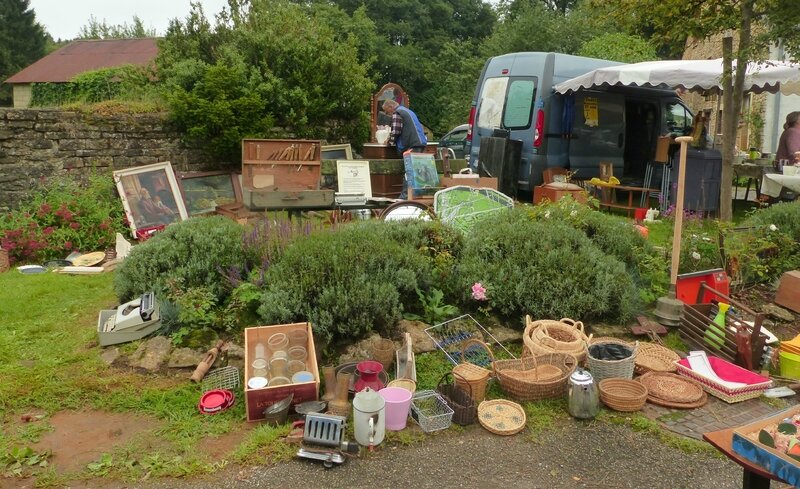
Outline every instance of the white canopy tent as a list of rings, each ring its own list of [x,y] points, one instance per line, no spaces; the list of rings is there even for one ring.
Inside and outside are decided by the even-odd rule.
[[[601,68],[561,83],[555,86],[555,93],[569,93],[577,90],[613,86],[633,86],[659,88],[680,88],[697,92],[722,91],[722,77],[723,69],[722,58],[708,60],[675,60],[646,62],[613,66]],[[748,64],[744,87],[745,92],[761,93],[763,92],[776,93],[780,91],[783,95],[800,94],[800,64],[773,60],[769,60],[761,63],[752,62]]]

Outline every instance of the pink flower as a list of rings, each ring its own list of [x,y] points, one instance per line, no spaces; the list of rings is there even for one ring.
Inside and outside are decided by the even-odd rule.
[[[486,294],[486,290],[481,283],[477,282],[472,287],[472,296],[474,300],[483,301],[487,299]]]
[[[64,244],[64,249],[67,250],[71,250],[73,245],[71,241],[66,241]]]
[[[44,235],[49,235],[53,233],[54,232],[54,228],[52,227],[47,227],[42,231]]]
[[[81,227],[80,223],[76,222],[72,222],[71,224],[70,222],[70,228],[77,230],[78,229]]]

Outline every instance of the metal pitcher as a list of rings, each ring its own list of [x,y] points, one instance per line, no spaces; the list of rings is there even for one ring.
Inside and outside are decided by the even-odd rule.
[[[568,411],[571,416],[581,419],[590,419],[595,417],[598,413],[600,408],[599,393],[592,376],[588,371],[582,369],[578,369],[569,377],[568,402]]]

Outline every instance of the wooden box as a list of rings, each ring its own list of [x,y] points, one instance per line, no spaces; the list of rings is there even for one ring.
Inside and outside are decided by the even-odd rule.
[[[758,439],[758,434],[762,428],[781,423],[785,419],[800,413],[800,406],[796,406],[771,416],[734,429],[732,440],[733,451],[742,457],[758,465],[783,480],[794,486],[800,485],[800,461],[794,459],[781,451],[763,444]],[[752,437],[755,432],[755,439]]]
[[[242,185],[249,190],[274,191],[318,190],[320,184],[321,166],[320,141],[312,140],[272,140],[242,139]]]
[[[534,187],[533,199],[533,203],[537,204],[546,199],[552,202],[555,202],[568,195],[578,202],[583,203],[587,203],[587,193],[582,189],[566,189],[554,188],[551,183]]]
[[[402,159],[402,155],[398,153],[395,146],[389,146],[385,144],[371,143],[365,143],[362,149],[362,154],[364,159],[386,160],[387,159]]]
[[[372,192],[373,197],[392,198],[398,198],[402,190],[404,179],[404,174],[371,174],[370,176]]]
[[[248,208],[252,210],[265,210],[303,208],[301,209],[328,209],[333,207],[334,203],[334,195],[336,193],[332,190],[306,190],[302,191],[251,191],[244,194]]]
[[[306,322],[290,324],[254,327],[244,329],[245,364],[244,387],[247,421],[258,421],[264,418],[264,410],[276,402],[282,400],[291,393],[294,394],[292,405],[307,401],[318,400],[320,380],[311,324]],[[252,389],[247,385],[252,375],[252,363],[255,356],[256,343],[263,343],[268,358],[271,354],[267,345],[268,340],[274,333],[286,333],[300,328],[305,329],[308,336],[306,349],[308,353],[306,362],[307,370],[314,375],[314,380],[310,382],[296,383],[285,385]]]
[[[216,206],[215,213],[229,218],[241,224],[246,224],[249,220],[258,218],[260,214],[251,211],[245,207],[243,203],[239,202],[235,202]]]
[[[497,178],[491,177],[481,177],[476,174],[454,174],[450,177],[440,177],[440,187],[447,188],[462,185],[474,188],[489,188],[497,190],[498,184]]]
[[[774,302],[779,305],[796,312],[800,313],[800,271],[795,270],[784,273],[781,278]]]

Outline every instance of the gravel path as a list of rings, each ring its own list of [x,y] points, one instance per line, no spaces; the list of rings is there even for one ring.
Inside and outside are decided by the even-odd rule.
[[[606,423],[570,423],[566,426],[550,430],[533,443],[525,434],[509,437],[493,436],[475,425],[460,432],[429,436],[425,442],[407,447],[385,448],[366,457],[352,459],[327,471],[320,463],[298,460],[273,466],[227,469],[207,478],[185,481],[154,481],[128,486],[132,489],[195,488],[219,489],[236,488],[279,488],[283,489],[338,488],[416,488],[491,487],[543,489],[575,488],[722,489],[741,487],[742,472],[739,466],[723,458],[708,454],[689,454],[666,446],[649,436],[634,432],[630,428]],[[773,483],[773,488],[784,486]]]

